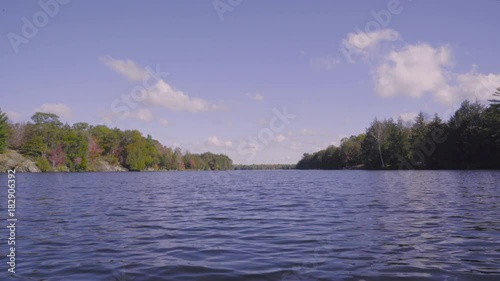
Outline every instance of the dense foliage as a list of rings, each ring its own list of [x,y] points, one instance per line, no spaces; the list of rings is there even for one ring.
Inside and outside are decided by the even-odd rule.
[[[0,110],[0,153],[4,152],[7,146],[8,126],[8,119],[5,113]]]
[[[400,119],[396,121],[389,119],[382,121],[375,119],[363,134],[342,139],[339,147],[332,146],[312,154],[306,153],[297,165],[297,169],[345,169],[360,168],[383,169],[500,169],[500,103],[499,99],[493,99],[488,107],[476,102],[464,101],[459,109],[452,115],[448,121],[444,122],[436,115],[428,121],[422,111],[411,124],[406,124]],[[495,95],[500,97],[500,87]]]
[[[122,166],[132,171],[151,170],[224,170],[233,169],[232,160],[225,155],[208,153],[194,154],[187,152],[183,154],[179,148],[173,149],[163,145],[149,135],[145,137],[137,130],[122,130],[101,125],[93,126],[86,123],[76,123],[71,126],[61,122],[56,114],[38,112],[31,117],[32,121],[25,124],[9,124],[0,117],[0,149],[5,142],[10,149],[17,150],[23,154],[36,160],[38,167],[43,171],[95,171],[103,162]],[[8,134],[3,135],[3,125],[8,129]],[[2,142],[2,136],[8,136],[7,141]]]

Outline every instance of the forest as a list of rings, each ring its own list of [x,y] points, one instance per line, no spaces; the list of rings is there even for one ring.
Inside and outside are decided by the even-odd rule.
[[[98,164],[103,162],[123,167],[131,171],[156,170],[215,170],[296,169],[500,169],[500,87],[487,107],[478,101],[472,102],[465,100],[448,121],[444,121],[436,114],[430,118],[421,111],[412,123],[391,119],[379,120],[375,118],[364,133],[342,139],[339,146],[333,145],[314,153],[305,153],[300,161],[295,165],[268,164],[238,165],[233,166],[232,160],[226,155],[209,153],[195,154],[188,152],[183,153],[180,148],[173,149],[163,145],[149,135],[145,137],[137,130],[122,130],[101,125],[93,126],[82,122],[71,125],[63,124],[55,114],[38,112],[31,117],[31,122],[23,123],[12,123],[0,109],[0,154],[7,149],[14,150],[33,160],[41,171],[99,171]]]
[[[96,171],[98,164],[104,161],[113,165],[119,165],[131,171],[156,170],[228,170],[233,169],[233,162],[227,155],[209,153],[193,154],[188,152],[182,153],[180,148],[173,149],[163,145],[149,135],[145,137],[137,130],[122,130],[101,125],[94,126],[82,122],[71,125],[61,123],[57,114],[38,112],[31,117],[32,122],[22,123],[13,123],[9,121],[5,113],[0,112],[0,154],[7,149],[15,150],[34,161],[41,171]]]
[[[421,111],[412,123],[405,123],[400,119],[396,121],[392,119],[380,120],[374,119],[364,133],[342,139],[339,146],[330,146],[325,149],[311,154],[305,153],[302,158],[297,164],[296,169],[444,169],[500,169],[500,100],[495,97],[500,97],[500,87],[487,107],[479,102],[464,101],[452,116],[445,122],[436,114],[433,118],[429,118]]]

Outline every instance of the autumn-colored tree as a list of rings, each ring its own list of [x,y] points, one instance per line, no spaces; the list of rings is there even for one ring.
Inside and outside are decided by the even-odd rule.
[[[53,168],[58,167],[64,164],[65,164],[66,159],[63,148],[62,144],[60,144],[54,149],[52,149],[48,159],[51,163]]]
[[[183,156],[182,152],[180,148],[176,148],[174,152],[173,159],[174,159],[175,167],[176,170],[185,170],[185,164],[184,166]]]
[[[25,143],[26,141],[26,125],[24,124],[16,123],[14,124],[10,124],[9,128],[8,145],[10,149],[16,150],[20,150]]]
[[[189,154],[184,156],[180,149],[173,150],[161,144],[150,135],[144,136],[137,130],[129,130],[123,131],[117,128],[109,128],[103,125],[93,126],[83,122],[76,123],[71,126],[60,122],[57,114],[38,112],[32,116],[32,122],[25,124],[9,124],[9,132],[11,148],[18,149],[23,154],[35,160],[40,169],[44,171],[56,168],[72,171],[84,171],[89,170],[89,161],[95,167],[97,159],[103,160],[115,165],[121,165],[131,170],[160,169],[202,169],[208,167],[208,161],[212,164],[212,169],[232,169],[232,163],[228,157],[224,155],[207,154],[204,162],[200,154]],[[184,158],[190,159],[185,163]]]
[[[96,137],[92,136],[89,136],[87,142],[88,140],[88,158],[92,160],[94,160],[101,155],[102,151],[97,141],[96,142]]]

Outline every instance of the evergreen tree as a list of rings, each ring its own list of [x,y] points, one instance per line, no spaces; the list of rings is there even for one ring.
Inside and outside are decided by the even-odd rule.
[[[374,169],[469,169],[500,169],[500,100],[491,100],[492,104],[488,108],[477,101],[471,102],[466,100],[445,124],[437,114],[429,123],[423,112],[419,113],[412,124],[404,124],[400,118],[396,123],[392,119],[381,121],[375,119],[366,130],[366,134],[356,137],[344,138],[339,148],[332,146],[311,154],[306,153],[296,165],[296,169],[334,169],[349,168],[357,166]],[[500,90],[494,96],[500,96]]]

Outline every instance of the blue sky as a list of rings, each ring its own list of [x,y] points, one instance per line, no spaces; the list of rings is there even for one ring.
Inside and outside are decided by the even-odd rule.
[[[404,0],[358,1],[253,1],[246,0],[186,1],[79,1],[62,0],[18,1],[8,0],[0,3],[0,78],[2,98],[1,108],[16,122],[25,122],[36,111],[54,112],[70,124],[81,121],[126,129],[138,129],[167,145],[195,152],[210,151],[228,154],[236,163],[296,163],[304,152],[312,152],[339,142],[342,137],[363,132],[374,117],[411,119],[419,110],[446,118],[464,98],[486,100],[500,84],[499,54],[500,1],[490,0],[466,1],[416,1]]]

